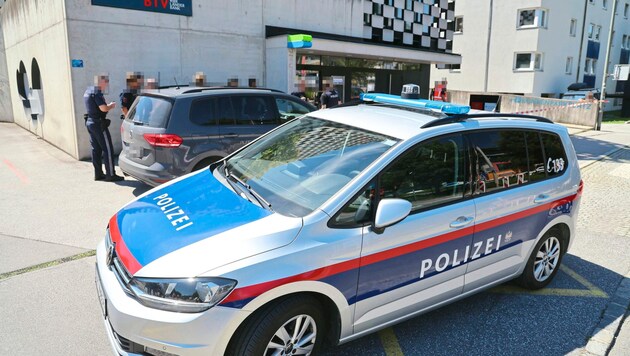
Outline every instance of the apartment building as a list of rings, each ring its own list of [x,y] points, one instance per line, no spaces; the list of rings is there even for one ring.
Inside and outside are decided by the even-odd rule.
[[[453,42],[453,52],[462,55],[462,64],[442,65],[432,68],[432,81],[447,79],[449,89],[481,93],[506,93],[559,98],[571,83],[582,82],[599,89],[603,79],[604,63],[611,19],[613,0],[456,0]],[[628,64],[630,51],[630,0],[617,0],[617,5],[608,73],[612,72],[615,64]],[[625,82],[616,82],[609,78],[607,82],[607,93],[621,91]],[[608,108],[620,105],[620,99],[612,100]]]

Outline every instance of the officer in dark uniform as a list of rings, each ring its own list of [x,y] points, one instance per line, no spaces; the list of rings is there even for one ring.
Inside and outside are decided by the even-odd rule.
[[[321,95],[321,107],[322,109],[335,107],[339,104],[340,100],[338,92],[329,84],[326,84],[326,88],[325,92]]]
[[[129,109],[138,95],[143,83],[143,79],[142,74],[138,73],[127,73],[126,78],[126,82],[127,86],[125,90],[119,95],[120,99],[121,109],[123,113],[122,120],[126,116]]]
[[[86,116],[86,126],[90,136],[90,141],[92,148],[92,161],[94,168],[94,180],[117,181],[125,180],[123,177],[116,175],[114,166],[113,147],[110,133],[108,129],[109,120],[106,118],[107,112],[115,108],[116,104],[115,102],[106,103],[103,93],[107,88],[109,84],[109,78],[105,75],[99,75],[94,78],[96,86],[88,87],[84,94],[83,98],[87,113]],[[102,165],[105,162],[105,174],[103,174]]]

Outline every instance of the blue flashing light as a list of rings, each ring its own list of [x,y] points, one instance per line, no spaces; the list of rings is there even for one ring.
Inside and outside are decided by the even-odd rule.
[[[446,114],[467,114],[470,110],[470,106],[460,105],[438,101],[422,99],[404,99],[399,96],[377,93],[362,93],[360,96],[361,100],[366,101],[372,101],[378,103],[397,105],[414,108],[418,108],[439,110]]]

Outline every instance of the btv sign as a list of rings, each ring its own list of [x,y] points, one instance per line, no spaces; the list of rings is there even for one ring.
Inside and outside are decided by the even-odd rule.
[[[154,12],[188,16],[192,16],[192,0],[91,0],[92,5],[112,7],[128,9]]]

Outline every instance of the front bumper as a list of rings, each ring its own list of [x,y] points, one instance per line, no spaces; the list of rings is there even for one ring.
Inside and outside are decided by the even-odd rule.
[[[202,313],[180,313],[164,311],[146,307],[125,293],[118,280],[114,274],[106,264],[106,249],[103,241],[97,247],[96,277],[97,289],[103,306],[104,323],[112,346],[116,354],[123,355],[218,355],[223,354],[231,337],[239,325],[250,313],[239,309],[216,306]]]

